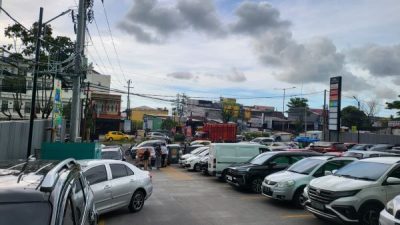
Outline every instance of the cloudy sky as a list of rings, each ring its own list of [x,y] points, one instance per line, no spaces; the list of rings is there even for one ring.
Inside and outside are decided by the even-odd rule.
[[[397,0],[362,0],[358,1],[336,0],[323,0],[319,1],[303,0],[242,1],[236,0],[104,0],[105,6],[118,56],[115,53],[108,28],[101,0],[94,0],[94,15],[96,20],[88,25],[93,42],[87,41],[87,50],[90,60],[95,63],[96,70],[112,75],[112,87],[126,90],[126,80],[131,79],[134,84],[134,92],[167,96],[174,96],[178,93],[215,100],[220,96],[237,97],[239,102],[248,105],[270,105],[282,110],[282,88],[297,87],[287,91],[288,96],[302,95],[308,98],[312,107],[323,107],[323,90],[328,88],[329,77],[339,75],[343,76],[343,105],[357,105],[352,96],[356,96],[364,102],[377,99],[381,108],[381,115],[390,115],[396,112],[384,110],[385,102],[395,99],[399,94],[400,76],[400,5]],[[17,19],[27,26],[37,20],[39,7],[43,5],[45,18],[50,18],[69,8],[76,9],[76,0],[3,0],[3,7]],[[55,34],[74,37],[73,25],[70,16],[65,16],[52,23]],[[170,107],[169,103],[164,101],[134,97],[132,101],[134,106],[145,105]],[[1,12],[0,17],[0,30],[12,22]],[[0,44],[8,43],[4,36],[0,36]]]

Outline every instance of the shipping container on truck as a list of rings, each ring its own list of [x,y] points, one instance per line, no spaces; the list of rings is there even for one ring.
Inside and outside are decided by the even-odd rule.
[[[216,124],[206,123],[203,128],[203,131],[208,139],[213,142],[236,142],[237,126],[238,125],[229,123],[220,124]]]

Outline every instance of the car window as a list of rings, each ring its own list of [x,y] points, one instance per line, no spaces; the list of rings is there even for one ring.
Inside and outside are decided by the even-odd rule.
[[[125,165],[121,164],[110,164],[111,171],[112,175],[112,178],[115,179],[123,177],[128,176],[128,172]]]
[[[91,168],[84,172],[84,174],[88,182],[92,185],[102,182],[107,181],[107,173],[106,169],[104,165],[101,165]]]
[[[304,156],[292,156],[290,157],[291,161],[291,165],[292,164],[305,158]]]
[[[132,169],[128,168],[130,167],[125,166],[127,171],[127,175],[129,176],[134,175],[134,171],[133,173]]]
[[[85,208],[85,203],[86,205],[84,190],[81,179],[79,178],[77,179],[75,179],[73,186],[72,198],[74,211],[74,215],[76,220],[76,223],[79,224],[81,223]]]
[[[62,225],[75,225],[75,218],[73,213],[72,204],[73,206],[72,201],[70,197],[68,197],[64,210],[63,220],[62,221]]]
[[[116,135],[118,133],[116,132],[112,132],[113,135]]]
[[[279,156],[277,157],[270,162],[274,164],[275,164],[275,165],[280,167],[281,166],[288,166],[290,163],[290,158],[286,156]]]
[[[400,167],[397,168],[390,173],[388,177],[392,177],[399,178],[400,180]]]
[[[325,171],[330,171],[337,170],[351,162],[353,162],[354,161],[346,160],[347,161],[341,160],[333,160],[335,161],[330,161],[326,163],[322,166],[314,173],[314,177],[320,177],[325,176]]]
[[[118,135],[123,135],[123,133],[122,132],[118,132]]]

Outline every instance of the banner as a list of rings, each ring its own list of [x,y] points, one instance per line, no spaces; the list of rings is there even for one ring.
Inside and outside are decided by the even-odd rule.
[[[52,115],[52,127],[54,132],[53,135],[53,140],[59,140],[61,139],[61,135],[62,123],[63,122],[62,117],[62,112],[63,108],[62,101],[62,84],[61,80],[55,79],[54,82],[54,91],[53,89],[54,97]]]

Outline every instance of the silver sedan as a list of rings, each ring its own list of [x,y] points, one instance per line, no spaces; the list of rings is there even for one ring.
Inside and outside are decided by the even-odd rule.
[[[100,214],[112,211],[120,208],[127,207],[132,212],[136,212],[141,210],[145,201],[152,193],[153,188],[151,175],[148,171],[144,171],[127,162],[115,160],[81,160],[79,162],[84,172],[84,174],[92,189],[94,194],[94,199],[96,208]]]

